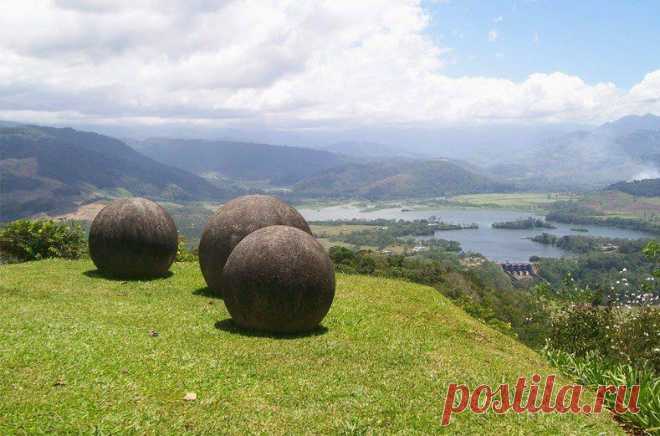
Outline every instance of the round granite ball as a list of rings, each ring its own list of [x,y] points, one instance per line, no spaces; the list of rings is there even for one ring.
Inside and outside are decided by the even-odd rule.
[[[236,245],[245,237],[256,230],[273,225],[286,225],[301,229],[311,235],[311,231],[306,221],[298,211],[274,197],[263,195],[249,195],[236,198],[223,205],[210,219],[203,232],[199,246],[199,259],[201,271],[210,290],[218,296],[222,297],[223,279],[223,269],[230,254]]]
[[[312,236],[296,228],[278,225],[260,229],[245,237],[234,249],[228,259],[224,269],[224,302],[234,322],[241,327],[254,330],[281,333],[292,333],[308,331],[316,328],[328,312],[332,304],[335,292],[335,280],[333,264],[322,245]]]
[[[158,203],[142,198],[131,198],[113,201],[99,212],[92,223],[89,235],[89,249],[91,258],[100,272],[105,275],[122,278],[151,278],[165,275],[176,257],[178,238],[176,225],[168,213]]]

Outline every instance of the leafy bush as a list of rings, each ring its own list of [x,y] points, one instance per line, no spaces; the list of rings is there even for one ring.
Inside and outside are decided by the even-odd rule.
[[[660,243],[654,240],[649,242],[644,248],[643,252],[645,256],[650,260],[648,261],[654,262],[656,266],[653,273],[655,277],[660,279]]]
[[[540,276],[549,282],[558,294],[574,288],[589,289],[598,294],[602,303],[608,299],[625,301],[636,304],[633,300],[639,292],[660,295],[660,289],[657,285],[657,278],[652,277],[656,265],[641,253],[641,246],[636,252],[628,253],[608,253],[597,251],[574,257],[555,259],[544,258],[539,262],[540,268]],[[566,279],[569,275],[572,280],[567,286]]]
[[[82,257],[87,251],[85,235],[81,225],[70,222],[60,222],[52,220],[28,220],[24,219],[12,222],[0,229],[0,256],[8,261],[17,261],[21,262],[56,257],[60,258],[75,259]]]
[[[198,259],[197,249],[191,250],[188,247],[187,239],[183,236],[179,236],[178,241],[176,258],[175,261],[178,262],[196,262]]]
[[[660,378],[654,370],[647,365],[637,366],[612,362],[596,352],[590,351],[580,358],[573,353],[554,349],[551,345],[547,345],[542,352],[552,365],[556,367],[568,376],[573,378],[580,384],[595,388],[599,386],[613,385],[618,386],[624,385],[630,387],[634,385],[640,385],[640,389],[638,401],[639,412],[637,414],[627,413],[618,416],[622,422],[632,425],[650,432],[660,431]],[[615,404],[615,394],[608,394],[605,398],[605,405],[612,410]]]
[[[602,308],[583,305],[571,305],[558,312],[552,321],[549,342],[552,347],[582,357],[594,352],[614,362],[642,367],[648,365],[660,374],[660,309],[656,306]]]
[[[505,334],[514,337],[518,337],[516,333],[513,329],[510,323],[498,319],[497,315],[492,308],[477,301],[472,297],[468,295],[463,295],[454,302],[471,316],[483,321],[492,328]]]
[[[548,340],[543,352],[551,363],[586,386],[613,385],[641,385],[638,403],[640,410],[638,414],[627,413],[618,417],[623,422],[652,432],[660,430],[660,332],[660,308],[657,304],[658,300],[656,280],[653,276],[653,267],[633,270],[614,264],[609,268],[611,273],[604,277],[602,288],[607,289],[608,306],[598,306],[595,301],[590,305],[585,303],[592,291],[578,286],[570,273],[566,277],[560,289],[550,289],[563,303],[554,308]],[[644,250],[647,261],[657,266],[659,252],[657,243],[649,242]],[[615,398],[612,394],[606,398],[606,405],[610,408],[614,407]],[[616,254],[609,259],[616,261]],[[635,265],[644,260],[636,259]],[[601,265],[605,258],[599,258]]]

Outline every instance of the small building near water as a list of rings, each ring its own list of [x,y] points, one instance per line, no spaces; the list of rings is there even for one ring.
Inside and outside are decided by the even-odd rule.
[[[500,265],[505,273],[506,273],[511,277],[516,280],[520,280],[533,279],[537,277],[537,268],[534,264],[530,263],[501,263]]]

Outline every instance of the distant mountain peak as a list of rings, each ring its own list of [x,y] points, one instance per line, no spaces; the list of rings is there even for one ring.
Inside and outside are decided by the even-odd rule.
[[[631,133],[637,130],[660,130],[660,117],[650,113],[643,115],[631,115],[625,116],[617,120],[603,124],[599,129],[611,131],[618,135],[623,135]]]

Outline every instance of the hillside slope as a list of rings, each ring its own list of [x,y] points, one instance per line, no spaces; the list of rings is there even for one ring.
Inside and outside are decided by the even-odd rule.
[[[613,191],[618,191],[630,194],[635,196],[652,197],[660,197],[660,178],[651,179],[637,180],[630,182],[620,182],[609,186],[606,190]]]
[[[328,170],[316,176],[304,180],[294,186],[294,192],[300,195],[323,197],[358,197],[370,199],[383,199],[435,197],[471,193],[505,192],[513,190],[513,186],[507,183],[503,183],[470,170],[461,164],[444,159],[438,159],[429,161],[375,162],[364,164],[352,164]]]
[[[215,173],[220,176],[244,180],[264,180],[274,185],[289,185],[326,169],[343,164],[347,160],[336,154],[325,151],[294,147],[242,142],[174,139],[155,138],[140,142],[134,142],[133,147],[160,162],[198,174]]]
[[[365,434],[401,433],[510,434],[616,434],[621,432],[605,412],[600,416],[486,414],[456,413],[448,430],[439,426],[447,383],[489,384],[512,383],[521,375],[554,373],[541,357],[513,339],[497,333],[469,316],[431,288],[404,282],[360,276],[339,275],[335,302],[323,325],[314,335],[276,338],[243,333],[234,328],[221,300],[209,298],[196,263],[174,264],[172,277],[146,282],[111,281],[96,276],[90,261],[46,261],[0,266],[0,293],[4,308],[0,316],[0,433],[76,433],[80,432],[160,434],[205,433],[319,434],[324,433]],[[197,393],[196,401],[182,401],[187,392]]]
[[[68,208],[79,202],[113,194],[129,192],[136,195],[174,200],[215,199],[225,198],[238,194],[233,187],[220,188],[199,177],[179,169],[161,164],[137,152],[119,140],[94,133],[78,131],[68,128],[53,128],[34,126],[0,128],[0,170],[2,174],[0,181],[0,219],[11,219],[35,213]]]

